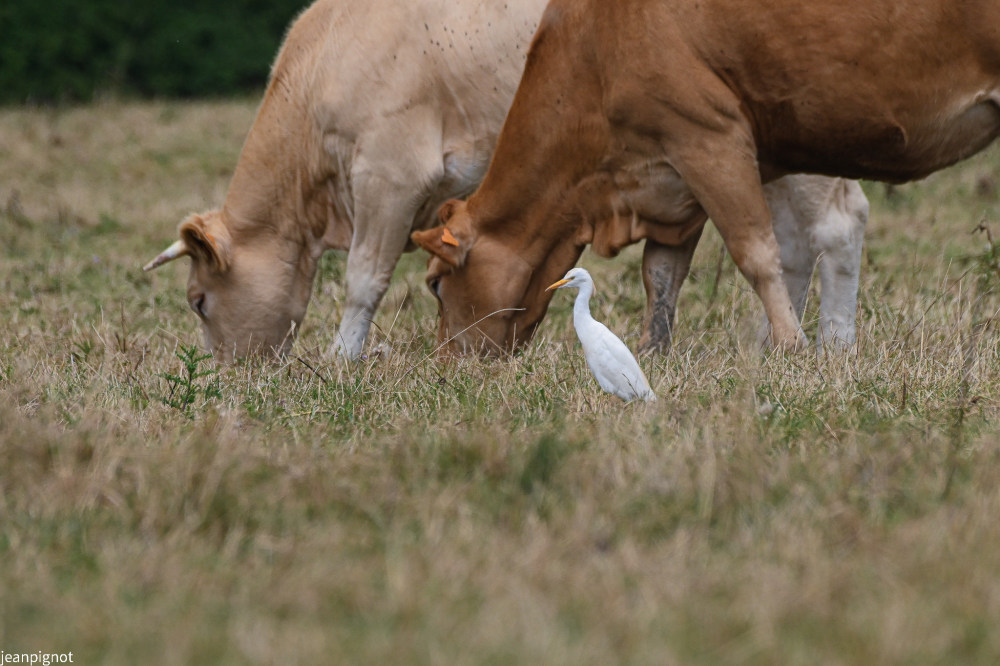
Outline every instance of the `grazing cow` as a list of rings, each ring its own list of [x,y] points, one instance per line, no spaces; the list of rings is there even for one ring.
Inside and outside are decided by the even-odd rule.
[[[546,311],[550,296],[544,288],[571,268],[588,241],[599,254],[613,254],[621,244],[647,239],[647,274],[668,270],[660,256],[649,257],[649,243],[685,254],[707,215],[713,220],[737,266],[759,295],[769,320],[771,342],[782,349],[799,347],[804,339],[781,273],[779,253],[762,184],[788,173],[807,172],[898,181],[920,178],[981,150],[1000,133],[1000,0],[845,0],[833,3],[774,0],[764,3],[741,0],[551,0],[533,40],[522,78],[482,185],[466,202],[446,202],[439,213],[444,225],[412,235],[432,255],[426,280],[442,304],[439,336],[452,350],[512,348],[528,340]]]
[[[270,83],[244,145],[222,209],[187,217],[179,227],[180,240],[147,265],[147,270],[184,254],[191,257],[187,299],[202,321],[207,346],[225,360],[259,350],[287,350],[305,314],[320,256],[328,249],[347,249],[346,300],[335,347],[349,358],[359,356],[375,312],[411,231],[433,225],[436,211],[446,199],[469,195],[481,181],[521,74],[525,55],[545,0],[462,1],[320,0],[307,9],[291,28],[274,65]],[[811,211],[791,222],[787,245],[800,246],[813,229],[841,222],[836,204],[804,179],[779,194],[788,210]],[[850,300],[850,327],[837,329],[836,336],[853,339],[853,302],[857,285],[848,278],[833,288]],[[671,305],[677,291],[660,285],[659,302]],[[860,265],[859,245],[849,253],[848,265]],[[843,235],[861,237],[855,228],[864,220],[853,220]],[[809,271],[816,256],[795,252]],[[835,181],[826,181],[821,190],[836,188]]]

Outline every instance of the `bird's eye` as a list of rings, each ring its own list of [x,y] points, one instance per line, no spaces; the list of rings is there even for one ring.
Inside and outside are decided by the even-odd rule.
[[[196,313],[200,318],[205,319],[206,317],[204,308],[205,302],[205,296],[206,295],[202,294],[197,296],[190,301],[190,306]]]

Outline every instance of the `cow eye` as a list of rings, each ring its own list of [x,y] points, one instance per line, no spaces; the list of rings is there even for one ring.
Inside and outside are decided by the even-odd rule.
[[[439,292],[440,282],[440,276],[435,276],[427,280],[427,285],[429,289],[434,295],[437,300],[441,301],[441,297]]]
[[[201,294],[194,298],[190,302],[190,306],[196,313],[200,318],[205,319],[206,317],[204,308],[205,302],[205,295]]]

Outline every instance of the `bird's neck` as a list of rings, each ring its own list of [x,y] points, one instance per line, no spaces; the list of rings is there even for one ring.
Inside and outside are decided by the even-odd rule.
[[[580,323],[589,322],[592,318],[590,307],[590,301],[593,291],[593,286],[589,284],[585,284],[580,287],[574,305],[574,323],[578,328]]]

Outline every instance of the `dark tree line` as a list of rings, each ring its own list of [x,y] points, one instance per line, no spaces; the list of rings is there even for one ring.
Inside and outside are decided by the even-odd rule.
[[[0,104],[83,102],[105,93],[129,96],[182,98],[239,94],[262,87],[289,22],[309,3],[305,0],[226,0],[222,2],[191,0],[7,0],[0,2]]]

